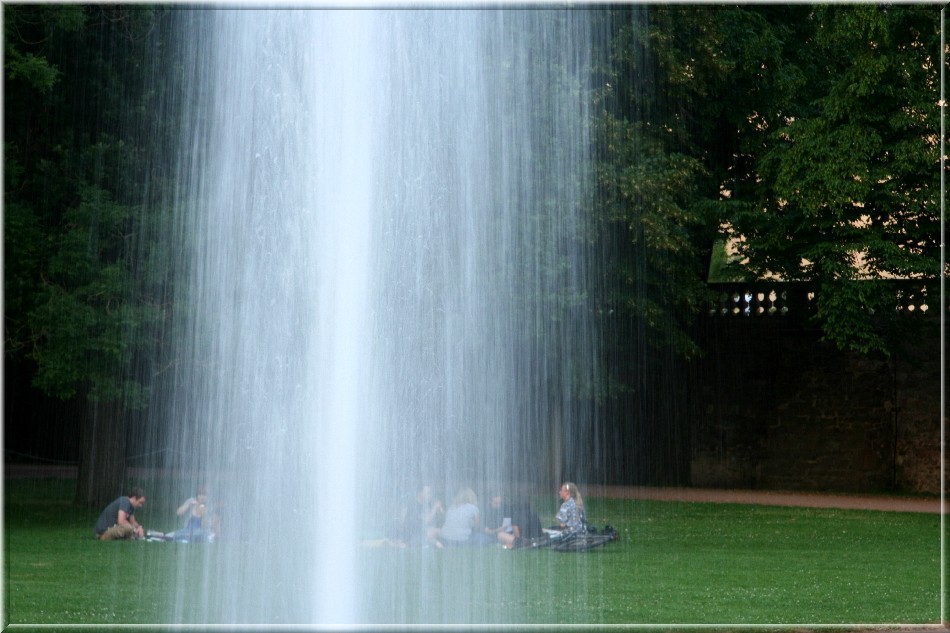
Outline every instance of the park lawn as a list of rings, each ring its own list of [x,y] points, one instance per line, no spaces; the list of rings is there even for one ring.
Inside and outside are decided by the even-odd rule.
[[[362,548],[361,623],[504,623],[788,626],[939,623],[940,619],[940,517],[936,515],[718,504],[588,499],[588,518],[596,525],[612,524],[622,539],[589,553],[559,553],[548,550],[508,551],[493,547],[475,550]],[[5,624],[87,624],[228,623],[227,615],[199,602],[200,588],[188,586],[198,568],[249,544],[221,542],[210,545],[183,545],[141,542],[99,543],[90,536],[96,514],[71,507],[72,482],[5,482]],[[152,515],[167,514],[172,505],[150,498]],[[553,501],[538,504],[541,516],[553,515]],[[148,528],[150,515],[140,518]]]

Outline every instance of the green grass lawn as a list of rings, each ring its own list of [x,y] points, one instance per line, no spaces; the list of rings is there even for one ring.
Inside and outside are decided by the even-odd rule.
[[[936,515],[713,504],[588,499],[588,517],[595,525],[613,524],[622,540],[588,553],[559,553],[548,550],[507,551],[493,547],[475,550],[369,548],[360,550],[362,623],[504,623],[690,625],[739,625],[788,626],[871,624],[922,624],[940,622],[940,517]],[[229,622],[226,614],[189,597],[200,595],[189,579],[202,576],[192,572],[247,544],[182,545],[138,542],[100,543],[90,537],[96,513],[78,511],[70,505],[72,482],[10,480],[5,486],[5,624],[123,624]],[[156,517],[174,513],[171,504],[150,498],[148,510]],[[554,500],[544,500],[539,509],[542,517],[554,514]]]

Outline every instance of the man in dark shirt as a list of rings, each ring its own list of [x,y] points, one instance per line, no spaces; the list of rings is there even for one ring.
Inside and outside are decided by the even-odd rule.
[[[137,487],[131,490],[128,496],[122,496],[113,501],[103,510],[96,523],[95,529],[96,537],[100,540],[124,540],[140,538],[144,538],[144,530],[134,517],[135,510],[143,507],[146,499],[144,491]]]

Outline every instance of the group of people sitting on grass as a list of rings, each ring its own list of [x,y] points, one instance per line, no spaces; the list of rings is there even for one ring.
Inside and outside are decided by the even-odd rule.
[[[176,514],[184,519],[184,524],[180,529],[167,533],[150,530],[146,532],[134,516],[135,510],[143,507],[146,499],[144,491],[139,487],[132,488],[128,495],[120,496],[108,505],[101,513],[95,525],[95,532],[97,540],[137,540],[142,539],[162,541],[189,542],[213,542],[219,530],[219,514],[213,510],[205,486],[199,486],[194,497],[189,498],[177,508]]]
[[[479,508],[477,495],[471,488],[463,487],[456,494],[451,505],[446,509],[441,501],[433,495],[432,486],[424,485],[419,488],[414,499],[402,508],[388,534],[388,542],[397,546],[430,546],[438,548],[449,546],[483,546],[497,543],[508,549],[520,548],[544,538],[561,538],[585,533],[587,529],[582,496],[574,482],[564,482],[558,490],[562,504],[555,516],[556,525],[543,530],[540,520],[528,501],[523,498],[508,502],[499,494],[493,494],[484,513]]]
[[[574,482],[565,482],[559,487],[560,507],[554,518],[556,525],[543,530],[539,517],[524,497],[509,501],[499,494],[493,494],[484,512],[479,508],[477,495],[471,488],[461,487],[448,508],[434,495],[431,485],[422,485],[413,499],[403,507],[387,536],[387,542],[399,546],[473,546],[499,544],[509,550],[536,543],[538,539],[558,539],[586,533],[587,529],[582,496]],[[219,514],[213,510],[206,487],[200,486],[194,496],[187,499],[177,510],[177,515],[185,520],[182,528],[168,533],[145,531],[135,518],[135,510],[143,508],[146,499],[144,491],[137,487],[110,503],[100,514],[95,527],[96,538],[103,541],[141,539],[183,542],[213,542],[219,530]]]

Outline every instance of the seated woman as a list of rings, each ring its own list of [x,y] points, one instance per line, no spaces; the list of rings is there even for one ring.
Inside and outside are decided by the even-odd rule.
[[[202,486],[197,489],[195,496],[188,499],[180,506],[176,512],[178,516],[187,516],[183,528],[165,535],[173,540],[189,542],[213,542],[217,531],[217,515],[210,511],[210,505],[206,488]]]
[[[469,488],[462,488],[456,495],[451,506],[445,514],[445,520],[439,533],[439,542],[445,545],[481,545],[490,543],[494,540],[478,529],[480,520],[476,494]]]
[[[567,536],[586,533],[587,528],[584,510],[583,499],[576,485],[572,482],[566,482],[560,487],[559,494],[562,503],[555,517],[559,529],[546,531],[553,537],[558,537],[562,538]]]

